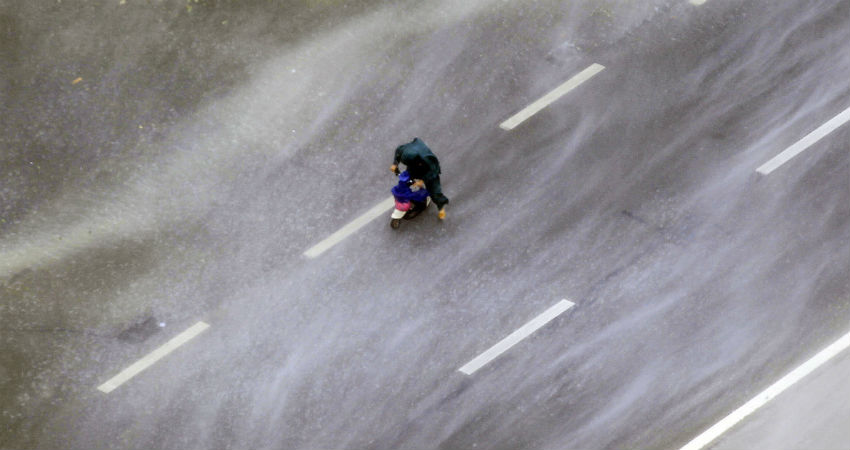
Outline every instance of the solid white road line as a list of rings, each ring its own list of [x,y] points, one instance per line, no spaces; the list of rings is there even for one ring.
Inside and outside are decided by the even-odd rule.
[[[359,217],[325,239],[303,253],[309,258],[315,258],[361,228],[368,223],[378,217],[386,213],[393,208],[395,203],[392,196],[378,204]]]
[[[758,168],[756,172],[767,175],[795,156],[803,151],[845,123],[850,119],[850,107],[849,107],[816,129]]]
[[[176,336],[135,363],[125,369],[112,378],[96,388],[105,393],[109,393],[136,375],[149,367],[159,360],[207,329],[210,326],[200,320],[198,323]]]
[[[574,303],[564,299],[559,302],[515,331],[505,338],[469,362],[458,370],[464,373],[470,375],[497,357],[528,336],[574,305]]]
[[[705,431],[680,449],[683,450],[698,450],[704,447],[762,406],[802,379],[813,371],[850,346],[850,333],[848,333],[776,382],[710,428]]]
[[[604,66],[594,63],[576,75],[541,98],[500,124],[500,127],[505,130],[511,130],[533,115],[592,77],[605,68]]]
[[[690,4],[698,6],[704,4],[706,0],[690,0]]]

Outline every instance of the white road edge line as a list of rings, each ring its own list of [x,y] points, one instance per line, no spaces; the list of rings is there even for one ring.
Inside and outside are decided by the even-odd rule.
[[[601,71],[606,67],[596,63],[595,62],[553,90],[500,124],[500,128],[507,130],[511,130],[541,110]]]
[[[309,258],[315,258],[323,253],[376,218],[384,214],[394,207],[395,203],[392,196],[381,202],[342,228],[303,253]]]
[[[767,162],[761,166],[756,171],[761,174],[767,175],[830,133],[850,120],[850,107],[849,107],[807,135]]]
[[[467,375],[470,375],[500,355],[568,309],[575,305],[573,302],[563,299],[518,329],[460,368],[459,371]]]
[[[105,393],[109,393],[139,373],[151,366],[159,360],[207,329],[210,325],[200,321],[173,338],[138,361],[125,369],[98,387],[97,389]]]
[[[680,449],[683,450],[700,450],[745,418],[822,365],[850,346],[850,333],[847,333],[835,342],[827,347],[810,359],[783,377],[778,381],[757,395],[713,426],[708,429]]]

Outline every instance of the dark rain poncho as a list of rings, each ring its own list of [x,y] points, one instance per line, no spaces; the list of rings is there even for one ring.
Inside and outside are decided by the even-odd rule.
[[[439,162],[437,158],[420,138],[415,138],[410,143],[404,144],[398,147],[395,152],[394,164],[404,163],[411,178],[417,179],[421,179],[425,182],[427,191],[439,209],[449,203],[449,199],[442,193],[439,176],[441,172]]]

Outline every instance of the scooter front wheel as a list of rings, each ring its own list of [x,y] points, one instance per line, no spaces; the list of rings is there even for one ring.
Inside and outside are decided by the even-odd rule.
[[[394,229],[398,229],[400,225],[401,220],[399,219],[391,219],[390,226]]]

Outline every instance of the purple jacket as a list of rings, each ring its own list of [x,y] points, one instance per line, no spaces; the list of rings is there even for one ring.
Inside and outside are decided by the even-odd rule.
[[[410,186],[408,185],[409,181],[409,177],[405,177],[406,173],[405,171],[399,177],[399,183],[391,189],[391,191],[396,200],[404,203],[412,201],[415,202],[425,202],[429,195],[427,191],[424,187],[420,188],[416,191],[411,190]]]

